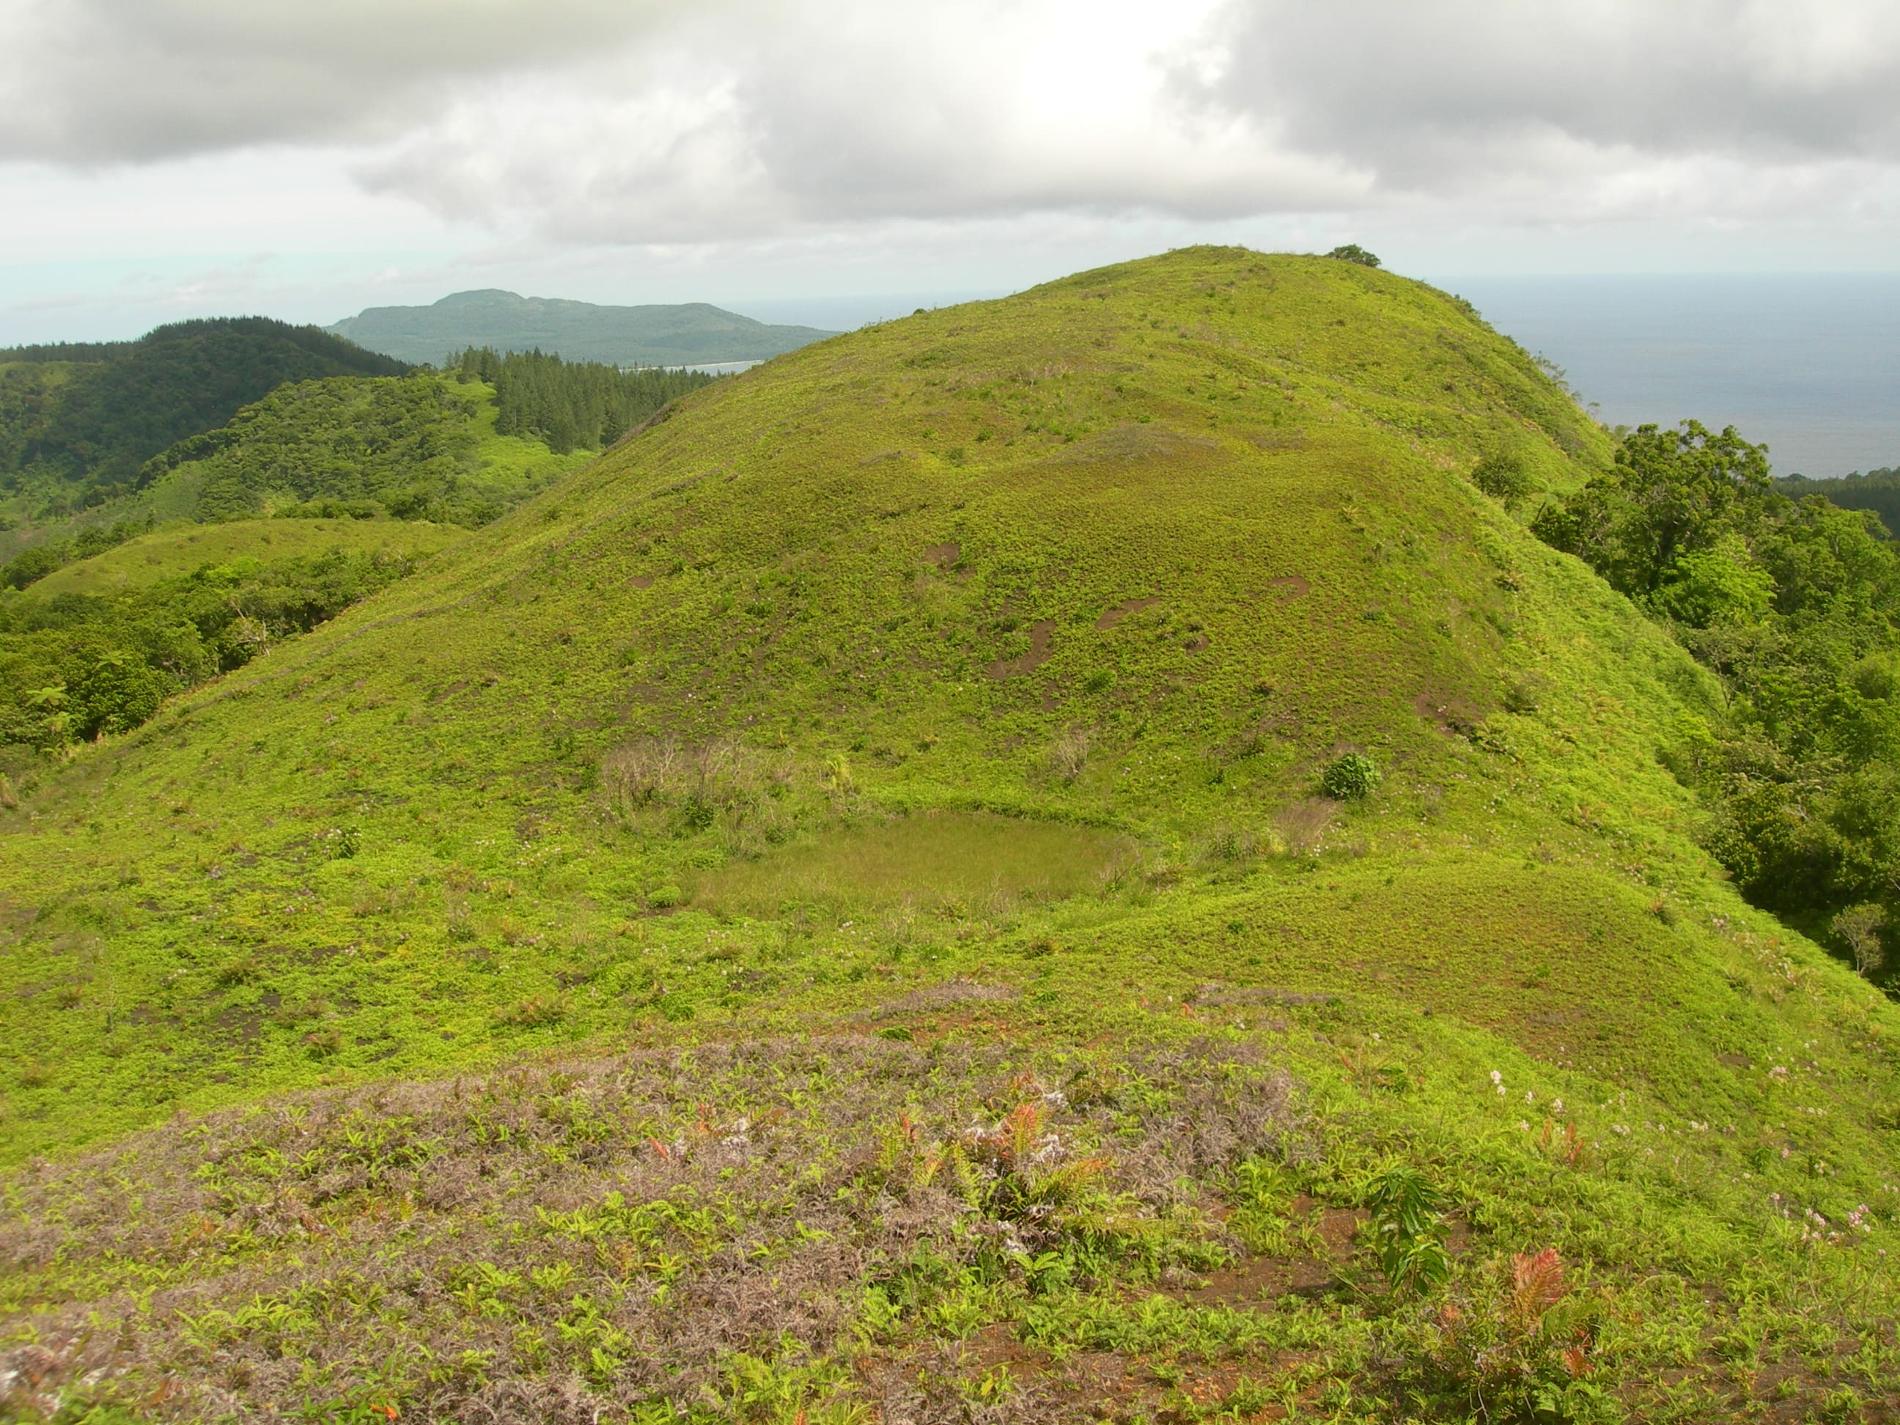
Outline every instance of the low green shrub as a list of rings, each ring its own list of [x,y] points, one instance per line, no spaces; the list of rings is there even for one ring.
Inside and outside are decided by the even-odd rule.
[[[1337,759],[1326,768],[1321,779],[1321,789],[1324,795],[1338,801],[1364,800],[1378,786],[1381,776],[1376,763],[1370,756],[1357,752],[1348,752]]]

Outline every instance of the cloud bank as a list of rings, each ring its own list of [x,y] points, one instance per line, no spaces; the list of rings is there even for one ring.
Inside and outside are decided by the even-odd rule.
[[[401,197],[448,221],[547,243],[657,245],[805,236],[866,226],[1075,213],[1220,221],[1265,214],[1456,210],[1532,222],[1670,217],[1741,223],[1806,212],[1885,224],[1900,214],[1900,10],[1886,3],[1724,3],[1720,0],[1578,0],[1561,8],[1502,0],[1185,0],[1175,5],[1073,0],[676,4],[597,0],[340,0],[290,7],[245,0],[0,0],[8,44],[0,45],[0,158],[75,168],[157,164],[220,153],[319,148],[340,152],[364,191]]]

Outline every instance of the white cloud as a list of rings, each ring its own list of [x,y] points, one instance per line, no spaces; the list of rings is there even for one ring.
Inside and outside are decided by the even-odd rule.
[[[413,285],[590,285],[576,295],[668,300],[674,279],[751,292],[998,286],[1180,242],[1208,239],[1310,247],[1361,238],[1416,270],[1727,265],[1892,267],[1900,233],[1900,8],[1887,0],[1573,0],[1563,5],[1490,0],[693,0],[0,0],[0,202],[34,220],[0,227],[0,317],[84,280],[68,260],[222,274],[228,303],[284,295],[320,261],[326,276],[298,308],[337,303],[392,267]],[[259,250],[283,254],[281,286],[242,285],[240,258]]]
[[[1240,112],[1212,113],[1174,83],[1183,48],[1197,38],[1209,7],[1098,3],[1079,24],[1074,6],[989,3],[914,8],[866,2],[825,6],[823,23],[780,9],[740,26],[723,12],[564,73],[557,87],[540,76],[515,78],[468,97],[362,166],[364,181],[377,190],[404,193],[448,215],[602,242],[708,241],[896,219],[959,219],[1042,211],[1163,212],[1199,219],[1356,206],[1367,198],[1367,176],[1355,165],[1295,152],[1273,141],[1271,123]]]

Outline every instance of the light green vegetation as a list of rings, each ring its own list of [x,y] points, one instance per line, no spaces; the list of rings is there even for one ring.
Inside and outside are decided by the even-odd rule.
[[[691,903],[701,907],[770,915],[798,905],[844,910],[856,907],[903,908],[925,915],[948,903],[1009,912],[1020,901],[1061,899],[1100,888],[1133,871],[1139,846],[1130,837],[1099,827],[1007,817],[988,813],[932,810],[894,818],[870,817],[850,826],[836,825],[762,852],[756,859],[736,858],[687,878]]]
[[[146,467],[150,483],[128,503],[129,513],[167,520],[221,520],[251,514],[297,514],[336,507],[340,513],[388,515],[480,524],[586,462],[588,452],[552,453],[543,442],[521,435],[498,435],[495,390],[484,383],[425,373],[406,377],[337,379],[284,386],[219,429],[181,443]]]
[[[463,535],[461,529],[418,521],[313,518],[292,520],[259,519],[166,527],[55,571],[32,585],[30,597],[43,600],[70,594],[106,597],[193,572],[202,567],[248,560],[264,563],[282,559],[312,557],[336,549],[413,558],[436,552]]]
[[[340,378],[286,384],[217,428],[178,442],[143,466],[138,492],[98,503],[76,520],[77,534],[35,545],[0,567],[0,585],[28,592],[0,600],[0,742],[49,750],[139,725],[162,698],[234,667],[396,577],[454,537],[445,522],[480,525],[591,458],[568,443],[556,455],[523,416],[520,389],[506,411],[494,387],[465,375],[423,374],[401,378]],[[604,439],[658,410],[668,396],[708,380],[676,372],[632,376],[545,359],[535,363],[535,393],[548,405],[613,384],[615,408],[593,424],[590,439]],[[495,379],[518,389],[520,372],[502,369]]]
[[[1580,562],[1546,547],[1468,477],[1483,457],[1507,453],[1533,489],[1573,490],[1610,463],[1609,440],[1523,354],[1443,293],[1355,264],[1196,248],[810,346],[680,401],[668,418],[335,620],[11,790],[0,846],[6,968],[4,1321],[22,1413],[114,1401],[127,1418],[334,1418],[699,1420],[1014,1419],[1873,1419],[1898,1388],[1900,1013],[1845,966],[1742,902],[1694,840],[1703,812],[1661,761],[1686,726],[1719,713],[1720,686]],[[1397,1163],[1438,1192],[1449,1274],[1387,1282],[1367,1214]],[[1363,801],[1319,797],[1322,772],[1356,751],[1380,774]]]

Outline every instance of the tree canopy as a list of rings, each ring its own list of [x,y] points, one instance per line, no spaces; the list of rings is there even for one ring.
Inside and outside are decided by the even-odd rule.
[[[1900,552],[1875,516],[1812,497],[1793,501],[1770,482],[1765,448],[1690,421],[1673,430],[1646,424],[1624,439],[1612,469],[1539,512],[1532,526],[1549,543],[1584,558],[1613,585],[1673,627],[1683,645],[1720,678],[1729,695],[1727,711],[1703,726],[1686,729],[1670,755],[1679,775],[1708,794],[1716,814],[1708,841],[1751,898],[1827,938],[1834,922],[1855,928],[1855,962],[1869,969],[1881,962],[1862,942],[1900,920]]]

